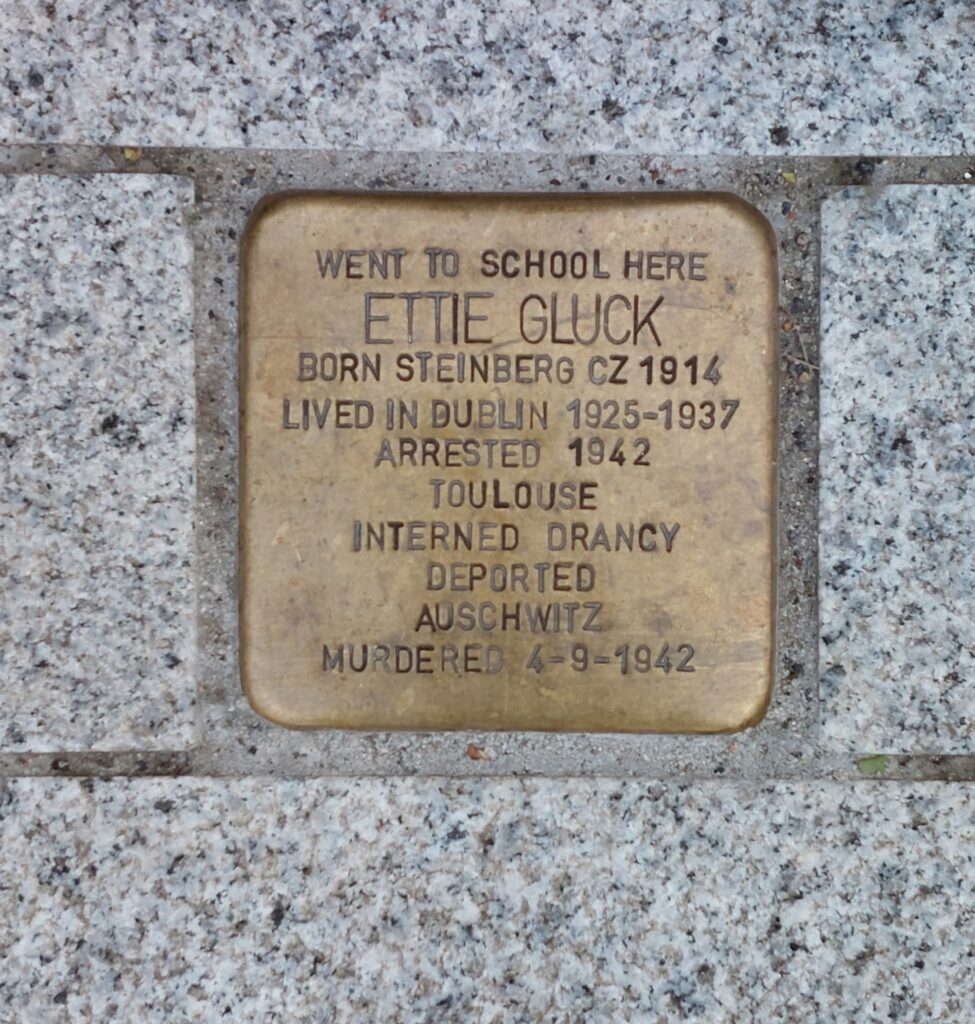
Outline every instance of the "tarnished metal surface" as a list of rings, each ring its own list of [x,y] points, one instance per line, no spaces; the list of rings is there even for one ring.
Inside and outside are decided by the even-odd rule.
[[[244,244],[241,308],[241,668],[245,689],[254,707],[271,720],[296,727],[702,732],[740,729],[760,719],[769,698],[774,644],[775,382],[776,278],[774,239],[761,215],[732,196],[403,196],[302,194],[271,198],[252,217]]]

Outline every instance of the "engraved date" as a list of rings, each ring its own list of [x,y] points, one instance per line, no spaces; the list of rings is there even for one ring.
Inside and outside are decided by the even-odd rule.
[[[659,645],[641,644],[620,644],[610,654],[604,651],[597,653],[584,643],[570,644],[568,656],[560,654],[547,654],[542,644],[535,644],[525,664],[526,668],[537,674],[543,672],[547,666],[567,665],[576,672],[584,672],[595,666],[614,665],[622,675],[657,673],[692,673],[696,671],[693,662],[695,651],[691,644],[685,643],[675,645],[665,642]]]
[[[628,463],[637,466],[649,467],[651,446],[648,438],[640,437],[627,439],[617,438],[606,441],[597,435],[586,438],[578,437],[572,439],[567,447],[573,454],[575,465],[580,467],[585,464],[592,465],[600,465],[607,462],[622,466]]]
[[[696,401],[690,400],[675,401],[669,398],[654,409],[643,409],[637,400],[616,401],[591,399],[583,401],[576,399],[566,405],[573,429],[610,430],[634,430],[647,421],[657,423],[665,430],[698,428],[708,430],[717,427],[721,430],[727,430],[740,405],[740,399],[725,398],[719,401],[707,400]]]

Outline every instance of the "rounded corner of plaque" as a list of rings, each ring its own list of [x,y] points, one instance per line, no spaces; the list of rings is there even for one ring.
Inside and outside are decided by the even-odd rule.
[[[241,235],[241,246],[245,251],[252,242],[258,231],[272,215],[281,207],[288,204],[298,193],[287,191],[281,191],[264,195],[258,200],[249,213]]]
[[[771,688],[767,687],[760,693],[756,694],[755,698],[744,705],[736,716],[734,720],[727,725],[726,732],[731,733],[740,733],[756,727],[765,719],[770,706]]]
[[[749,200],[734,192],[720,192],[715,194],[715,199],[727,208],[733,216],[737,216],[741,221],[754,227],[760,232],[773,255],[777,252],[778,241],[775,229],[770,219],[761,209]]]
[[[255,685],[242,671],[241,680],[242,690],[252,710],[261,718],[273,725],[284,728],[296,728],[296,723],[290,719],[279,704],[273,701],[268,693],[260,687]]]

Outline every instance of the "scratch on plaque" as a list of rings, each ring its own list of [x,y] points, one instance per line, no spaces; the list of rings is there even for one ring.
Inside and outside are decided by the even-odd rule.
[[[291,527],[291,521],[285,520],[276,531],[272,540],[272,546],[278,545],[284,542]],[[296,545],[292,545],[296,564],[299,565],[303,564],[303,559],[300,550]]]
[[[403,691],[396,705],[396,710],[397,714],[401,714],[409,710],[416,702],[416,691],[411,687]]]

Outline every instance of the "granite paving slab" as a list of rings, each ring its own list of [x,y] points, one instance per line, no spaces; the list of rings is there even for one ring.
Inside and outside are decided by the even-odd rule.
[[[824,739],[834,749],[900,752],[975,752],[975,513],[972,494],[975,465],[975,194],[973,188],[896,186],[880,190],[847,189],[827,201],[823,207],[822,356],[820,539],[821,689]]]
[[[25,1024],[89,1020],[314,1022],[363,1020],[520,1022],[549,1021],[865,1022],[966,1021],[975,1017],[972,933],[975,926],[975,790],[966,785],[728,784],[696,785],[608,781],[216,781],[7,780],[0,805],[0,1020]]]
[[[249,6],[212,1],[191,5],[162,0],[134,5],[76,0],[38,5],[19,0],[6,5],[0,31],[0,142],[75,142],[176,145],[578,152],[619,151],[664,154],[744,154],[961,153],[974,147],[975,121],[970,85],[975,66],[975,15],[969,2],[760,4],[748,0],[708,0],[679,8],[627,0],[584,4],[509,0],[487,6],[470,0],[435,4],[334,2],[323,6],[292,0]]]
[[[37,175],[0,178],[0,431],[4,452],[0,494],[0,750],[166,749],[184,747],[192,738],[195,685],[195,584],[193,572],[194,428],[191,249],[183,224],[184,209],[192,200],[192,182],[167,176],[94,176],[78,178]]]

